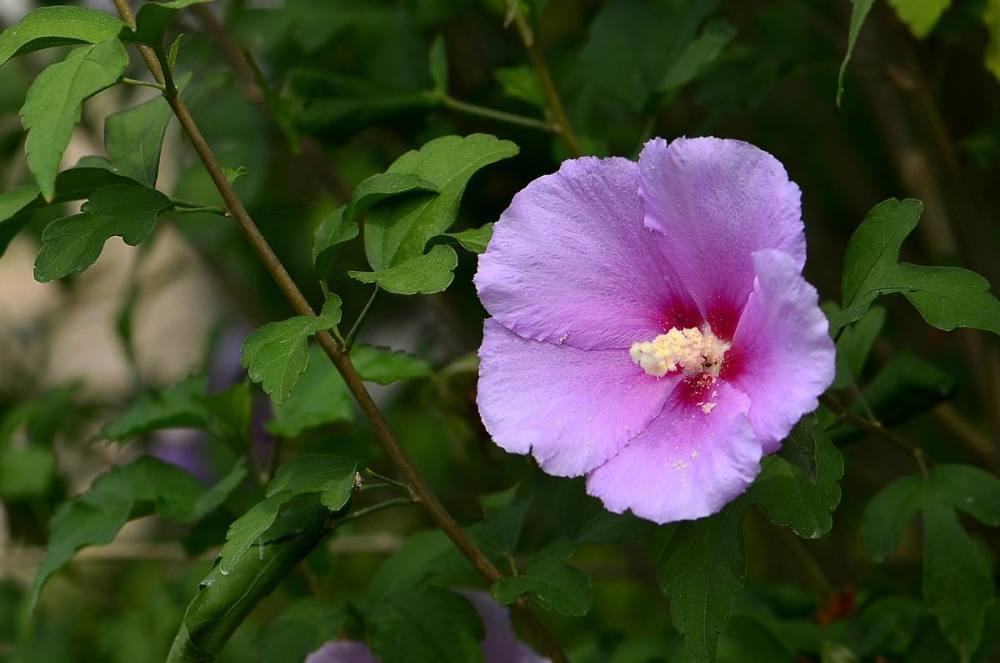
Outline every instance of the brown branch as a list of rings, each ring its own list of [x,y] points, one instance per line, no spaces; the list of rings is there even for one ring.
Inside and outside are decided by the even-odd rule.
[[[421,474],[400,444],[367,389],[349,356],[328,331],[321,331],[316,336],[319,343],[339,372],[364,413],[371,422],[377,438],[435,525],[443,531],[483,577],[492,584],[503,575],[475,544],[429,488]],[[296,313],[300,315],[315,316],[315,312],[250,216],[223,172],[215,156],[183,100],[168,86],[164,95],[222,198],[229,214],[236,220],[250,245]],[[564,663],[567,659],[539,619],[534,614],[523,598],[515,604],[516,612],[553,661]],[[114,0],[126,23],[134,25],[134,18],[125,0]],[[151,48],[152,61],[142,54],[157,80],[162,80],[162,68],[158,77],[152,63],[160,64]]]
[[[573,131],[548,67],[538,48],[531,28],[518,7],[513,12],[513,20],[520,38],[526,50],[529,59],[539,78],[549,111],[557,132],[573,157],[583,156],[577,137]]]

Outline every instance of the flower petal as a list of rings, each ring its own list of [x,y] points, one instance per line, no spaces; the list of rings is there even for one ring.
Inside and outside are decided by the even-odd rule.
[[[645,224],[663,235],[665,256],[701,308],[703,314],[720,336],[731,337],[738,316],[753,285],[754,271],[751,256],[755,251],[771,248],[783,250],[793,256],[800,271],[805,262],[805,242],[798,185],[790,181],[782,164],[771,155],[748,143],[736,140],[703,137],[690,139],[680,138],[669,144],[663,139],[648,141],[640,156],[641,194],[645,204]]]
[[[492,316],[523,338],[569,344],[582,349],[627,348],[636,341],[651,339],[664,331],[664,318],[697,316],[697,310],[687,293],[667,271],[668,267],[658,247],[660,237],[644,226],[637,164],[623,158],[583,158],[564,162],[558,172],[535,180],[518,194],[496,224],[487,250],[480,258],[475,281],[481,301]]]
[[[748,397],[719,380],[714,388],[713,407],[707,414],[700,405],[685,401],[679,389],[669,400],[661,415],[614,457],[588,475],[586,492],[600,499],[608,510],[619,514],[629,509],[637,516],[662,524],[675,521],[696,519],[713,514],[745,491],[760,470],[761,446],[750,426],[747,416],[750,403]]]
[[[374,656],[368,646],[363,642],[344,640],[333,640],[327,642],[319,649],[313,652],[306,658],[305,663],[379,663],[378,659]]]
[[[774,452],[803,415],[816,409],[819,397],[832,382],[835,370],[835,346],[828,333],[828,322],[818,305],[817,291],[799,275],[799,265],[793,257],[780,251],[768,250],[754,253],[756,280],[733,341],[733,368],[725,367],[723,377],[751,397],[749,417],[754,430],[764,443],[766,453]]]
[[[518,639],[512,625],[510,612],[508,608],[498,603],[485,593],[476,591],[460,591],[472,604],[483,623],[485,636],[481,643],[484,655],[484,663],[547,663],[549,659],[540,656]]]
[[[546,472],[559,476],[578,476],[596,467],[616,453],[659,413],[666,398],[677,382],[674,378],[654,378],[633,363],[625,350],[586,350],[520,338],[493,318],[485,322],[484,340],[479,352],[480,362],[477,402],[485,427],[499,446],[512,453],[523,454],[531,453]]]

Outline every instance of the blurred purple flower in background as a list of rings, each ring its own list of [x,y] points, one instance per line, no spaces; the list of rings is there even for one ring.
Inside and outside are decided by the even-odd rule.
[[[541,657],[525,644],[517,639],[513,629],[509,610],[496,602],[484,592],[466,592],[461,592],[472,604],[483,623],[485,636],[481,643],[484,655],[484,663],[547,663],[548,659]],[[321,648],[310,654],[305,663],[379,663],[379,659],[374,656],[366,644],[361,642],[344,640],[326,642]]]
[[[669,144],[660,138],[647,143],[637,163],[621,158],[583,158],[565,162],[557,173],[536,179],[519,193],[501,217],[475,277],[479,295],[489,314],[482,345],[478,403],[486,428],[497,444],[511,453],[532,454],[546,472],[560,476],[588,475],[587,490],[613,512],[626,511],[660,523],[710,516],[743,492],[759,473],[761,455],[774,452],[801,416],[815,409],[834,372],[834,347],[814,289],[801,277],[806,251],[799,191],[775,157],[745,142],[712,138],[680,139]]]

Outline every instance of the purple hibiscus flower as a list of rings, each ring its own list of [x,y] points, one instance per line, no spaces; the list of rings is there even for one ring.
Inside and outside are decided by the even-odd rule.
[[[485,636],[481,644],[484,655],[484,663],[548,663],[548,659],[539,656],[529,647],[517,639],[512,627],[509,610],[497,603],[484,592],[461,592],[472,604],[483,623]],[[380,663],[365,643],[346,640],[336,640],[325,643],[321,648],[310,654],[305,663]]]
[[[817,398],[833,380],[835,351],[813,287],[800,275],[806,258],[799,190],[773,156],[743,141],[706,138],[649,141],[637,163],[621,158],[583,158],[565,162],[557,173],[537,179],[517,194],[498,222],[487,251],[481,256],[475,285],[489,314],[482,343],[478,404],[486,428],[497,444],[511,453],[532,454],[546,472],[560,476],[587,475],[587,490],[613,512],[626,511],[659,523],[707,517],[741,494],[759,473],[761,455],[774,452],[801,416],[817,407]]]

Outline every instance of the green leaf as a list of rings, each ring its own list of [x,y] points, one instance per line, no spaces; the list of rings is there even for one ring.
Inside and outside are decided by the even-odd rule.
[[[344,222],[355,225],[363,213],[373,206],[390,198],[411,193],[438,193],[439,189],[436,184],[413,173],[390,172],[380,173],[372,176],[361,182],[354,191],[344,213]]]
[[[897,480],[881,491],[871,500],[862,517],[862,534],[866,549],[877,561],[885,558],[897,545],[907,524],[918,511],[922,513],[924,524],[924,570],[923,591],[929,607],[936,616],[943,632],[965,661],[969,660],[981,640],[986,609],[993,600],[993,583],[989,557],[962,529],[954,509],[962,510],[988,525],[1000,526],[1000,480],[979,468],[957,465],[941,465],[932,469],[926,478],[911,476]]]
[[[156,430],[175,428],[204,428],[208,426],[210,416],[204,401],[208,383],[207,377],[202,376],[192,376],[164,390],[143,395],[135,401],[115,420],[106,426],[101,432],[102,437],[122,442],[145,435]]]
[[[26,15],[16,24],[0,33],[0,67],[12,57],[40,49],[58,46],[83,43],[95,44],[115,38],[126,25],[119,19],[103,12],[72,6],[54,6],[35,9]]]
[[[295,528],[276,540],[259,543],[255,554],[242,556],[238,562],[224,567],[222,563],[216,565],[198,587],[198,593],[189,605],[178,633],[167,657],[167,661],[199,661],[212,660],[234,632],[263,598],[272,592],[276,587],[317,545],[323,538],[328,512],[309,500],[284,513],[295,523]]]
[[[50,535],[46,554],[39,566],[32,587],[31,604],[35,603],[42,588],[51,575],[71,559],[75,552],[84,547],[109,543],[128,520],[153,512],[163,517],[183,522],[191,522],[202,517],[219,506],[238,482],[231,478],[237,475],[241,481],[243,469],[220,482],[224,489],[207,491],[193,476],[174,466],[145,455],[131,464],[117,467],[97,479],[87,493],[62,504],[49,524]]]
[[[692,661],[714,661],[719,636],[729,619],[737,594],[742,590],[745,578],[746,562],[743,541],[743,518],[746,506],[743,502],[734,502],[716,515],[698,520],[679,523],[665,546],[657,565],[661,588],[671,603],[671,614],[674,626],[685,638],[685,650]]]
[[[485,252],[493,233],[493,223],[486,223],[482,227],[470,229],[455,233],[445,233],[444,236],[450,237],[458,241],[461,246],[472,253],[481,254]]]
[[[0,497],[6,500],[12,500],[43,496],[55,476],[56,459],[51,449],[34,446],[28,446],[23,448],[0,448]]]
[[[432,238],[446,231],[455,221],[462,195],[469,180],[481,168],[497,161],[514,156],[519,150],[514,143],[483,134],[474,134],[466,137],[448,136],[430,141],[418,150],[406,153],[390,166],[386,174],[412,174],[433,184],[440,193],[436,196],[408,197],[386,201],[369,212],[365,228],[365,248],[369,263],[376,273],[423,256],[426,243]]]
[[[519,99],[537,108],[545,108],[546,102],[542,86],[537,74],[534,69],[528,66],[520,66],[516,67],[500,68],[494,71],[494,76],[505,93],[512,98]]]
[[[212,0],[173,0],[162,2],[155,0],[143,4],[136,15],[136,31],[123,31],[122,38],[154,47],[160,47],[165,33],[175,14],[182,9],[192,5],[206,3]]]
[[[168,125],[173,113],[169,105],[163,97],[157,97],[134,107],[108,116],[105,122],[105,147],[108,157],[113,165],[113,171],[151,188],[155,187],[159,165],[161,149]]]
[[[431,294],[443,291],[451,284],[458,261],[456,252],[450,246],[436,245],[426,254],[410,259],[390,268],[369,272],[349,271],[348,275],[357,280],[366,283],[374,283],[384,290],[397,294],[407,295],[420,294]]]
[[[580,52],[575,73],[585,91],[585,97],[610,98],[634,112],[641,112],[655,93],[668,89],[674,89],[692,80],[704,66],[716,58],[732,36],[732,27],[720,20],[705,22],[718,7],[718,1],[686,2],[679,0],[660,2],[644,2],[640,0],[621,0],[604,4],[592,22],[588,39]]]
[[[417,590],[408,590],[388,595],[366,612],[366,620],[369,631],[369,643],[374,654],[384,663],[411,663],[415,661],[431,661],[443,663],[482,663],[483,655],[479,642],[484,637],[483,626],[475,610],[466,598],[454,592],[436,588],[426,588]]]
[[[356,222],[346,223],[344,215],[347,206],[341,206],[317,226],[314,234],[313,253],[313,262],[316,268],[316,273],[324,277],[329,270],[333,254],[333,248],[358,236],[360,228]]]
[[[336,639],[347,617],[345,609],[332,606],[318,599],[304,599],[295,602],[283,610],[262,632],[259,645],[260,655],[260,663],[300,663],[306,659],[309,654],[319,648],[327,641]]]
[[[438,191],[437,185],[411,173],[397,173],[387,172],[374,175],[361,182],[352,194],[352,198],[346,206],[339,208],[317,228],[314,240],[313,257],[318,273],[323,274],[329,269],[330,249],[336,245],[354,238],[358,235],[358,220],[372,206],[393,197],[414,193],[434,193]]]
[[[989,554],[962,529],[954,510],[931,503],[923,508],[924,534],[924,556],[923,593],[929,608],[937,617],[942,631],[958,652],[962,661],[969,661],[980,643],[987,609],[994,600],[994,587]]]
[[[844,471],[843,457],[814,417],[810,415],[797,425],[786,442],[803,449],[813,448],[814,475],[780,455],[770,455],[763,460],[761,473],[748,491],[747,499],[759,505],[772,522],[790,527],[800,537],[817,538],[827,533],[833,526],[832,513],[839,504],[841,495],[839,483]]]
[[[874,306],[867,311],[862,319],[842,331],[837,343],[837,372],[832,388],[837,389],[845,389],[856,383],[860,377],[875,340],[881,331],[885,320],[885,308]]]
[[[715,61],[735,35],[737,30],[727,21],[722,19],[713,19],[706,24],[697,38],[690,42],[673,62],[671,62],[659,86],[660,91],[675,90],[696,79],[705,66]]]
[[[121,236],[128,245],[135,246],[147,238],[154,228],[156,217],[171,206],[171,200],[157,191],[133,184],[127,185],[115,185],[95,191],[84,205],[81,213],[54,221],[46,227],[42,235],[40,252],[35,263],[35,278],[40,282],[46,282],[84,270],[97,260],[106,241],[113,236]]]
[[[987,29],[989,36],[989,40],[984,53],[984,65],[999,82],[1000,80],[1000,0],[989,0],[983,10],[982,20]]]
[[[29,223],[35,211],[45,206],[45,202],[34,185],[25,185],[11,190],[0,196],[0,212],[9,212],[13,215],[5,218],[0,214],[0,257],[14,236]],[[119,176],[102,167],[86,166],[78,166],[57,174],[53,203],[63,202],[85,198],[97,189],[116,184],[128,184],[130,180]],[[34,199],[22,204],[28,197],[34,190]]]
[[[28,91],[25,102],[20,111],[23,126],[28,133],[25,146],[29,168],[34,175],[45,200],[53,201],[56,177],[63,153],[69,143],[72,132],[81,115],[82,105],[85,100],[117,82],[128,64],[128,57],[121,43],[115,38],[91,46],[82,47],[70,53],[65,60],[49,66],[36,78]]]
[[[825,443],[826,431],[818,423],[814,414],[810,414],[802,419],[782,443],[778,455],[790,465],[799,469],[814,483],[818,477],[818,458],[820,446]]]
[[[293,494],[319,493],[321,503],[331,511],[338,511],[347,503],[355,487],[358,461],[345,457],[330,455],[304,455],[296,458],[281,466],[268,486],[266,495],[270,497],[283,491]]]
[[[518,494],[520,485],[515,485],[507,490],[497,493],[480,496],[479,501],[486,516],[485,520],[470,527],[469,532],[489,550],[502,559],[515,554],[531,500],[530,498]]]
[[[134,401],[120,416],[105,427],[100,434],[104,438],[124,442],[159,430],[175,428],[202,428],[235,450],[243,452],[249,441],[251,395],[247,383],[240,383],[222,392],[211,394],[207,393],[208,381],[204,376],[192,376],[161,391],[144,394]]]
[[[879,492],[869,503],[864,512],[861,525],[862,540],[865,548],[874,561],[883,561],[898,544],[905,528],[923,505],[925,488],[923,480],[918,476],[907,476],[893,482]]]
[[[437,35],[432,43],[429,53],[429,67],[430,75],[434,85],[433,91],[444,94],[448,92],[448,65],[446,48],[444,39],[441,35]]]
[[[933,29],[940,17],[951,4],[951,0],[889,0],[889,4],[894,8],[901,21],[906,24],[915,37],[922,39],[927,36]]]
[[[390,595],[423,586],[432,580],[442,581],[442,576],[446,576],[449,570],[448,566],[451,560],[458,559],[464,564],[475,580],[479,576],[458,552],[454,545],[441,530],[428,530],[418,532],[408,537],[401,547],[383,562],[369,584],[364,601],[373,604]]]
[[[883,424],[891,426],[908,420],[951,398],[958,388],[955,378],[927,361],[905,351],[899,351],[892,356],[889,361],[864,388],[862,394],[869,406]]]
[[[341,320],[341,299],[335,295],[330,294],[319,317],[297,316],[283,321],[267,324],[259,328],[247,337],[242,346],[242,365],[247,369],[250,379],[259,384],[275,403],[280,405],[288,399],[301,373],[306,369],[309,360],[308,337],[320,331],[335,327]]]
[[[353,348],[351,352],[351,358],[357,370],[364,380],[386,385],[400,380],[426,378],[433,375],[433,371],[429,363],[406,353],[373,346],[359,345]]]
[[[851,0],[852,10],[848,34],[848,40],[846,52],[839,69],[836,96],[836,105],[840,107],[844,86],[844,77],[861,29],[873,5],[875,0]]]
[[[492,596],[501,603],[510,604],[526,593],[531,594],[543,608],[568,616],[579,617],[587,614],[591,606],[590,578],[578,569],[565,563],[576,547],[572,542],[561,540],[552,543],[530,557],[522,573],[517,576],[507,576],[495,582],[491,589]]]
[[[856,319],[860,318],[877,295],[878,286],[897,263],[902,243],[918,224],[923,208],[923,202],[913,199],[889,199],[877,205],[868,213],[849,241],[845,254],[842,290],[845,311],[853,311]]]
[[[224,576],[233,569],[253,546],[262,546],[295,530],[299,521],[308,522],[313,518],[313,506],[320,504],[328,511],[338,511],[347,503],[355,486],[357,461],[334,455],[307,455],[301,456],[279,468],[274,478],[267,488],[265,499],[252,507],[232,524],[227,532],[226,541],[220,553],[219,569]],[[284,514],[284,522],[279,521],[279,514]]]
[[[551,513],[555,527],[561,536],[577,543],[623,544],[639,540],[655,527],[651,523],[628,514],[617,514],[607,511],[599,501],[586,493],[585,482],[581,479],[575,480],[561,480],[556,485],[554,495],[543,495],[538,501],[544,501],[552,504]]]
[[[1000,301],[989,291],[990,283],[974,272],[959,268],[922,266],[900,263],[884,276],[878,292],[885,294],[896,292],[904,295],[930,325],[948,332],[958,327],[974,328],[1000,334]]]
[[[274,406],[274,419],[266,423],[267,430],[280,436],[289,438],[298,436],[307,429],[342,421],[351,421],[354,417],[353,400],[342,378],[335,368],[328,360],[322,348],[314,345],[310,350],[310,358],[306,368],[293,389],[290,396],[284,403]]]
[[[843,280],[844,310],[831,316],[831,326],[835,328],[861,318],[877,295],[903,294],[932,326],[948,331],[958,327],[976,328],[1000,334],[1000,302],[989,291],[989,282],[973,272],[953,267],[928,267],[897,262],[901,244],[918,222],[922,206],[919,201],[890,199],[876,206],[853,235],[848,245]]]
[[[0,257],[4,253],[8,244],[30,218],[30,214],[24,213],[29,206],[33,210],[36,206],[32,204],[38,199],[39,191],[35,185],[23,185],[11,189],[0,195]]]
[[[927,488],[935,501],[945,504],[970,515],[982,523],[994,527],[1000,526],[1000,480],[989,472],[973,466],[956,464],[945,464],[937,466],[931,470]]]

